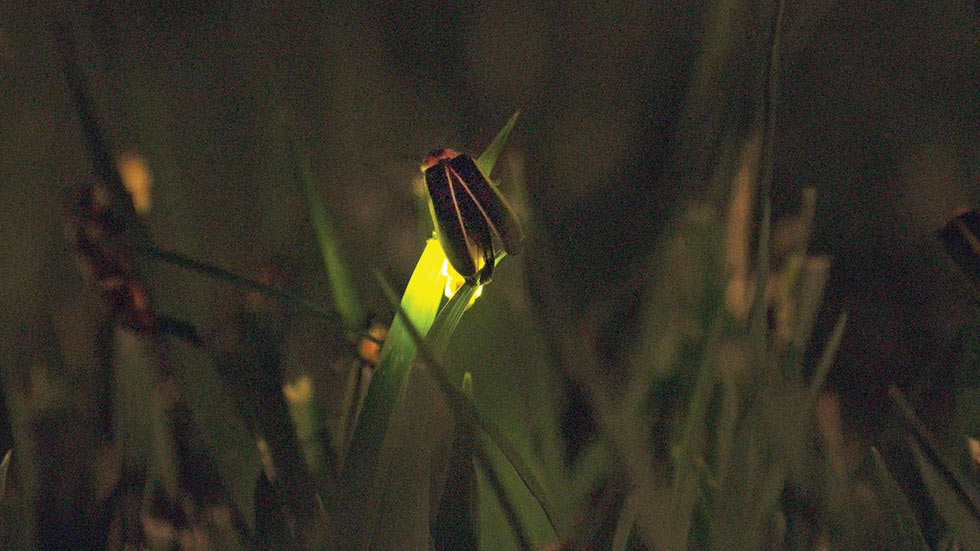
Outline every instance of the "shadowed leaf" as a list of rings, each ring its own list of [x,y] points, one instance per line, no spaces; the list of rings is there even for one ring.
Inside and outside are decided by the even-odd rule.
[[[897,551],[904,549],[910,551],[925,551],[929,549],[906,497],[890,472],[877,449],[872,447],[871,451],[876,471],[880,495],[880,504],[889,527],[888,533],[892,544],[901,547],[891,547]]]
[[[306,152],[303,149],[295,130],[291,124],[286,123],[287,139],[295,177],[302,186],[309,211],[310,220],[315,230],[335,306],[347,328],[364,328],[366,321],[351,274],[343,258],[339,241],[334,230],[334,225],[328,213],[327,207],[313,181]]]
[[[505,144],[520,114],[519,109],[508,120],[481,155],[475,161],[480,170],[489,178],[496,163],[497,159]]]

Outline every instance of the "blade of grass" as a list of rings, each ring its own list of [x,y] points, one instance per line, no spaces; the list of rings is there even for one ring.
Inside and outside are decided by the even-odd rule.
[[[63,21],[55,20],[53,27],[55,39],[61,60],[63,73],[72,96],[90,158],[95,172],[115,199],[118,208],[114,214],[120,217],[124,227],[128,228],[138,239],[147,240],[149,237],[145,227],[140,221],[113,159],[112,152],[105,140],[97,121],[86,78],[79,65],[75,41],[70,25]]]
[[[133,252],[151,259],[177,266],[184,269],[231,283],[256,292],[268,297],[277,299],[310,315],[322,319],[333,321],[341,321],[348,336],[352,342],[361,339],[366,339],[379,344],[383,344],[361,327],[343,324],[343,320],[338,320],[338,315],[314,303],[273,286],[267,285],[228,270],[189,257],[180,253],[164,250],[153,244],[144,245],[131,244],[127,247]]]
[[[847,317],[847,313],[842,313],[835,324],[829,339],[825,346],[812,377],[810,385],[810,396],[811,402],[815,400],[821,389],[832,365],[843,336],[846,325]]]
[[[756,273],[758,290],[753,306],[751,318],[751,327],[756,339],[758,357],[764,357],[768,343],[768,304],[769,254],[771,223],[771,191],[775,159],[776,118],[779,99],[781,71],[781,45],[785,8],[785,0],[779,0],[772,28],[770,48],[766,70],[766,86],[761,90],[762,98],[760,103],[765,123],[762,149],[763,155],[758,186],[758,199],[761,206],[761,215],[758,242]]]
[[[417,346],[423,360],[430,368],[425,372],[431,375],[447,398],[447,402],[457,419],[483,431],[504,455],[518,474],[529,491],[538,503],[556,534],[561,534],[557,528],[555,511],[548,493],[533,474],[528,465],[517,452],[515,447],[499,428],[488,421],[479,411],[450,381],[442,364],[436,357],[431,347],[411,321],[407,321],[404,327]],[[406,319],[403,308],[398,303],[395,293],[387,282],[380,274],[375,274],[387,298],[398,311],[401,318]]]
[[[98,175],[118,199],[128,199],[128,195],[113,162],[111,153],[104,140],[96,119],[88,89],[87,80],[79,67],[76,45],[72,30],[68,24],[58,20],[54,25],[54,33],[62,64],[62,69],[78,114],[89,155],[93,163],[93,167]]]
[[[576,508],[588,500],[589,496],[600,483],[604,479],[609,476],[616,460],[612,449],[612,445],[606,435],[600,432],[586,449],[581,452],[566,479],[563,485],[564,500]]]
[[[973,551],[980,549],[980,525],[977,521],[975,512],[971,504],[964,502],[960,491],[942,470],[944,466],[938,463],[932,458],[927,458],[926,452],[920,444],[913,438],[909,438],[909,444],[924,485],[930,498],[941,518],[941,523],[945,525],[946,531],[945,537],[956,536],[968,545],[962,549]]]
[[[445,255],[437,240],[429,239],[409,281],[383,347],[348,447],[340,478],[342,482],[340,501],[343,518],[338,527],[345,531],[337,542],[353,549],[359,549],[371,531],[358,528],[374,521],[379,503],[377,469],[384,441],[416,354],[416,346],[407,326],[428,332],[434,320],[444,293],[444,278],[440,275]]]
[[[980,504],[974,484],[945,456],[935,436],[918,417],[912,407],[897,387],[891,386],[888,391],[890,397],[900,413],[903,420],[913,433],[917,442],[921,445],[924,454],[940,473],[977,522],[980,522]]]
[[[632,533],[636,518],[638,503],[638,498],[636,493],[632,493],[626,500],[620,512],[614,532],[611,547],[611,551],[626,551],[630,536]]]
[[[474,435],[466,424],[454,423],[454,432],[448,473],[440,495],[438,511],[430,524],[429,530],[437,551],[475,551],[479,549],[479,528],[480,520],[479,509],[478,480],[474,459]],[[472,397],[473,390],[472,375],[465,371],[460,389],[466,396]]]
[[[698,371],[698,375],[691,394],[683,425],[682,435],[677,445],[674,476],[670,494],[670,508],[673,514],[669,517],[670,527],[666,548],[679,550],[688,548],[688,538],[702,477],[697,466],[697,459],[703,455],[703,446],[698,445],[698,439],[706,431],[706,419],[717,380],[716,374],[712,363],[715,359],[713,353],[721,334],[721,318],[716,317],[706,336],[705,354]]]
[[[891,541],[902,544],[906,550],[912,551],[916,550],[927,551],[929,547],[919,527],[918,521],[912,511],[907,498],[894,478],[889,471],[882,457],[876,448],[872,446],[871,451],[879,484],[881,498],[879,502],[885,518],[892,530],[890,534],[894,535]]]
[[[485,448],[477,444],[474,448],[474,456],[480,467],[486,481],[494,493],[515,538],[520,548],[526,551],[530,551],[534,549],[521,523],[520,518],[514,505],[509,498],[501,480],[486,452]]]
[[[737,427],[737,421],[739,417],[739,393],[738,386],[731,373],[723,373],[721,377],[721,403],[716,432],[716,456],[714,470],[715,480],[720,481],[725,479],[728,473]]]
[[[450,338],[478,287],[478,286],[468,283],[464,283],[440,311],[426,337],[427,343],[436,357],[444,357]]]
[[[489,177],[500,153],[504,146],[520,114],[520,110],[517,110],[504,125],[488,146],[475,161],[478,167],[485,175]]]
[[[176,496],[177,486],[177,462],[174,435],[169,428],[160,393],[158,372],[160,359],[153,343],[130,331],[117,328],[114,332],[114,392],[115,434],[124,468],[144,467],[148,469],[147,476],[155,477],[170,498]]]
[[[334,231],[334,226],[325,203],[314,183],[309,165],[308,156],[301,144],[294,126],[286,121],[284,125],[295,179],[301,184],[308,207],[310,219],[316,234],[328,280],[333,301],[346,327],[363,327],[367,322],[350,272],[343,258],[339,241]]]
[[[361,541],[371,536],[372,531],[356,530],[361,521],[368,522],[364,515],[374,515],[377,509],[376,470],[379,453],[416,353],[416,343],[421,341],[420,334],[427,333],[433,322],[444,292],[442,270],[445,254],[437,239],[429,239],[415,268],[400,302],[396,299],[392,301],[398,314],[392,324],[382,350],[377,369],[370,384],[348,448],[341,476],[346,483],[341,489],[344,514],[348,517],[341,524],[349,537],[341,538],[344,544],[355,549],[359,548]],[[486,174],[490,174],[497,158],[516,120],[516,113],[480,157],[477,165]],[[454,322],[448,333],[456,326]],[[451,391],[457,390],[450,384]]]
[[[6,485],[6,480],[12,454],[12,449],[6,452],[0,464],[0,504],[3,504]]]
[[[426,337],[426,341],[435,356],[440,358],[444,356],[449,343],[450,338],[479,287],[480,286],[465,282],[453,295],[447,303],[439,312]],[[507,254],[500,252],[495,259],[496,266]]]
[[[810,257],[801,255],[802,267],[800,277],[795,288],[795,312],[792,331],[790,356],[795,364],[799,364],[799,360],[803,357],[813,332],[813,328],[822,304],[823,295],[829,273],[830,263],[826,257]]]
[[[768,346],[768,308],[769,304],[767,291],[769,278],[769,257],[771,225],[771,204],[767,194],[762,203],[762,211],[758,233],[755,272],[757,292],[753,298],[753,303],[750,313],[750,334],[756,347],[755,357],[765,357]]]

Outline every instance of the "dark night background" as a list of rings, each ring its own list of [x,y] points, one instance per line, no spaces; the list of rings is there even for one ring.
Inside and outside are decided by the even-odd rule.
[[[73,254],[63,235],[64,204],[71,188],[94,177],[48,26],[55,16],[73,23],[99,116],[113,145],[145,155],[156,179],[148,225],[159,244],[241,272],[276,258],[286,266],[290,283],[318,300],[327,293],[301,195],[288,169],[279,114],[288,107],[310,152],[312,170],[333,215],[369,311],[387,317],[389,309],[370,275],[377,268],[403,286],[422,246],[412,182],[423,153],[440,146],[478,153],[515,109],[523,111],[502,163],[504,177],[524,172],[525,188],[517,203],[531,230],[529,248],[513,266],[525,271],[531,312],[542,322],[555,362],[572,361],[570,342],[585,338],[614,366],[630,355],[631,323],[658,234],[675,202],[709,195],[716,154],[726,136],[744,137],[755,116],[773,11],[752,0],[708,7],[702,2],[610,2],[255,3],[7,2],[0,4],[0,361],[5,385],[29,386],[33,368],[50,371],[82,405],[96,390],[91,367],[66,350],[82,327],[71,314],[85,308]],[[859,2],[788,2],[781,100],[777,107],[773,204],[777,217],[794,212],[803,187],[816,186],[818,197],[813,249],[834,259],[825,320],[849,310],[852,319],[832,379],[843,391],[857,428],[886,381],[912,382],[933,367],[929,362],[967,307],[971,291],[933,235],[956,206],[980,206],[980,45],[977,15],[967,1]],[[218,323],[229,287],[179,271],[170,278],[176,289],[157,289],[163,308],[208,328]],[[331,357],[336,327],[297,326],[300,358]],[[62,427],[66,439],[81,438],[69,427]]]

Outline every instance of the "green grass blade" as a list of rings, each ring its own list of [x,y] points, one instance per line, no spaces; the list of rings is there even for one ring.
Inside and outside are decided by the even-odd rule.
[[[490,176],[493,168],[520,114],[519,109],[510,118],[501,129],[489,145],[475,161],[479,169],[488,177]]]
[[[455,423],[449,470],[441,495],[438,512],[431,524],[430,531],[437,550],[475,551],[479,549],[479,526],[480,522],[479,507],[478,482],[475,464],[474,451],[476,446],[473,433],[466,424]],[[471,373],[465,372],[461,386],[461,393],[472,398],[473,388]]]
[[[616,461],[612,444],[604,432],[599,432],[591,444],[580,453],[567,478],[562,486],[565,500],[577,507],[581,504],[587,502],[592,492],[607,478],[614,467]]]
[[[362,466],[373,461],[372,457],[378,449],[387,429],[389,417],[416,352],[416,346],[406,326],[408,321],[417,331],[428,332],[435,319],[444,291],[440,274],[444,255],[437,241],[430,238],[410,279],[399,308],[400,315],[395,318],[382,349],[377,370],[372,380],[349,450],[344,472],[349,476],[365,471]]]
[[[479,549],[480,525],[484,522],[480,513],[479,480],[483,480],[493,493],[504,515],[507,529],[512,533],[520,548],[528,551],[532,549],[529,538],[521,522],[517,507],[510,498],[483,441],[475,436],[469,424],[457,423],[456,430],[468,437],[469,452],[466,457],[468,461],[467,467],[472,478],[473,486],[467,488],[467,494],[472,500],[465,503],[465,507],[456,507],[470,512],[473,521],[468,524],[472,529],[474,549]],[[463,376],[460,392],[471,402],[473,398],[473,385],[471,372],[466,371]],[[462,546],[443,543],[441,549],[460,549]],[[445,494],[453,490],[447,485],[443,498],[445,502]],[[500,525],[493,524],[491,528],[504,529]],[[475,468],[475,464],[480,466],[479,476]],[[441,312],[439,318],[443,317]]]
[[[339,241],[334,231],[334,226],[322,197],[314,184],[308,161],[308,157],[302,147],[292,125],[287,124],[286,132],[295,177],[302,186],[309,211],[309,216],[317,237],[334,304],[345,325],[349,327],[363,327],[367,322],[350,272],[342,256]]]
[[[705,444],[710,429],[708,417],[719,380],[717,370],[712,362],[716,359],[712,353],[717,347],[722,335],[723,320],[720,316],[716,316],[705,334],[704,355],[697,367],[697,377],[690,395],[683,422],[683,427],[680,438],[676,445],[674,477],[670,493],[670,524],[672,528],[669,534],[665,534],[666,549],[686,549],[688,545],[688,538],[698,496],[704,486],[704,467],[699,465],[705,455]]]
[[[494,493],[520,549],[527,551],[531,551],[533,547],[521,523],[520,517],[515,506],[508,497],[507,492],[483,446],[478,446],[474,448],[475,458],[480,466],[483,478]]]
[[[375,517],[378,499],[375,489],[376,471],[384,440],[416,354],[416,345],[406,326],[410,324],[414,330],[428,332],[436,316],[444,291],[444,277],[440,276],[445,256],[436,239],[429,239],[404,292],[398,311],[381,351],[378,365],[369,387],[348,448],[341,473],[343,517],[339,527],[348,534],[345,542],[355,548],[359,544],[352,539],[367,537],[357,527]]]
[[[114,331],[114,351],[113,356],[115,432],[124,468],[147,467],[149,477],[160,484],[170,497],[176,496],[177,487],[176,446],[173,434],[168,425],[160,394],[158,372],[160,359],[153,343],[131,331],[119,328]]]
[[[499,428],[488,421],[471,402],[448,379],[445,369],[433,352],[431,347],[424,339],[420,330],[409,321],[405,325],[407,331],[418,347],[422,358],[429,367],[426,372],[431,374],[447,399],[447,403],[457,419],[483,431],[500,450],[518,474],[529,491],[540,506],[556,534],[560,534],[556,522],[557,517],[549,493],[533,474],[529,466],[519,454],[516,447]],[[379,275],[378,280],[390,302],[399,309],[399,317],[404,318],[403,309],[397,306],[396,296],[385,280]]]
[[[398,313],[383,346],[377,369],[372,380],[347,451],[341,478],[346,484],[343,489],[346,519],[341,524],[356,541],[344,542],[353,548],[359,548],[360,542],[370,537],[372,530],[358,530],[357,525],[375,515],[379,501],[376,472],[381,449],[416,353],[418,343],[433,325],[444,291],[445,277],[441,275],[445,254],[437,240],[429,239],[412,275],[400,302],[396,299],[391,300]],[[462,298],[475,292],[474,286],[465,286],[455,295],[456,302],[451,302],[433,340],[438,347],[444,348],[470,298]],[[516,120],[516,113],[500,132],[477,162],[480,169],[489,174]],[[317,202],[311,201],[311,215]],[[456,388],[449,384],[452,392],[459,393]]]
[[[440,359],[444,357],[451,337],[479,286],[467,282],[462,285],[453,295],[447,303],[440,311],[426,337],[426,342],[435,356]],[[499,264],[506,254],[501,252],[495,257],[495,265]]]
[[[464,283],[440,311],[425,339],[436,357],[442,358],[445,354],[450,338],[478,287],[470,283]]]
[[[714,391],[716,380],[714,369],[706,364],[701,366],[690,399],[688,409],[685,415],[683,432],[677,447],[674,478],[670,492],[671,528],[670,534],[664,534],[667,542],[664,548],[680,550],[688,548],[688,536],[692,522],[698,494],[702,484],[702,477],[697,466],[697,460],[703,456],[701,441],[706,431],[706,418]]]
[[[721,377],[720,404],[716,432],[716,457],[714,469],[715,480],[724,480],[727,475],[734,447],[739,415],[739,391],[736,383],[730,373],[723,373]]]

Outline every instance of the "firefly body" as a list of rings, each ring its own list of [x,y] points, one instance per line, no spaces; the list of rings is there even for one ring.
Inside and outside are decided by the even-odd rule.
[[[472,157],[448,149],[434,150],[425,159],[422,166],[431,201],[431,205],[437,234],[449,261],[455,270],[469,282],[476,284],[484,284],[490,281],[495,259],[494,241],[499,242],[507,254],[517,254],[521,248],[522,235],[516,216],[504,198],[477,166]]]

